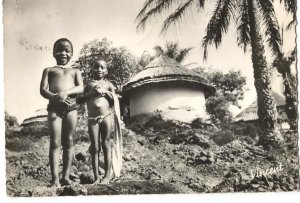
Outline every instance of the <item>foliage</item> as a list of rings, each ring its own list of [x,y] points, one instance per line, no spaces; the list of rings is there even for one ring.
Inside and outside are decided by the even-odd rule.
[[[208,98],[206,102],[206,110],[210,115],[212,123],[219,126],[222,124],[228,124],[232,119],[232,115],[230,111],[228,110],[229,108],[229,103],[225,98],[220,92],[218,92],[213,96]]]
[[[193,48],[191,47],[185,48],[181,48],[178,43],[179,42],[172,42],[166,41],[164,47],[158,45],[154,47],[155,53],[156,54],[151,54],[147,51],[144,51],[138,62],[141,68],[143,68],[147,65],[154,59],[160,56],[160,55],[164,55],[168,57],[173,59],[179,63],[182,63],[188,55]]]
[[[296,14],[297,8],[296,10],[297,5],[297,1],[295,0],[281,0],[279,1],[284,3],[284,5],[285,9],[290,13],[294,16],[293,17],[291,21],[289,23],[287,27],[287,29],[289,29],[294,25],[295,25],[297,21],[296,22],[297,18],[296,20]]]
[[[298,110],[297,103],[298,99],[297,88],[297,78],[291,72],[291,66],[295,61],[296,59],[297,47],[295,46],[292,52],[291,52],[287,54],[283,53],[283,50],[280,50],[281,52],[277,54],[279,56],[274,59],[273,64],[275,68],[276,66],[277,71],[282,75],[284,86],[284,92],[283,92],[286,98],[286,104],[285,108],[289,123],[291,127],[291,129],[295,130],[297,129],[298,119],[297,120],[298,115],[297,114]],[[288,13],[292,14],[292,19],[287,26],[287,29],[291,29],[291,28],[296,26],[296,1],[294,0],[280,0],[281,4],[283,2],[285,9]],[[280,36],[282,37],[282,45],[284,44],[283,37],[284,36]]]
[[[217,144],[221,146],[222,146],[233,141],[235,138],[235,136],[233,132],[229,130],[223,130],[222,128],[222,130],[215,132],[210,138]]]
[[[151,55],[148,51],[144,51],[139,59],[138,63],[141,69],[145,67],[154,59],[155,59],[155,55]]]
[[[251,55],[254,72],[254,84],[257,92],[258,110],[258,114],[260,125],[264,130],[260,138],[260,144],[266,146],[278,143],[278,139],[276,119],[277,114],[274,100],[271,93],[270,80],[270,73],[266,62],[264,41],[268,45],[273,56],[278,57],[281,52],[281,38],[278,24],[272,0],[217,0],[214,2],[215,6],[212,15],[207,25],[202,43],[204,50],[203,59],[207,59],[209,46],[214,45],[217,49],[222,41],[223,35],[227,33],[230,25],[234,20],[237,25],[236,27],[237,35],[237,43],[245,52],[249,50],[248,47],[251,47]],[[181,19],[196,6],[198,8],[198,12],[205,7],[208,1],[202,0],[188,0],[183,3],[181,1],[169,0],[163,0],[159,1],[147,0],[142,8],[136,18],[137,22],[137,29],[144,29],[147,23],[159,14],[166,12],[168,13],[167,17],[164,22],[162,28],[163,33],[173,24],[182,22]],[[170,13],[171,8],[176,10]]]
[[[135,57],[124,47],[114,47],[112,42],[106,38],[104,38],[101,40],[96,39],[87,43],[85,43],[80,52],[78,63],[80,64],[79,67],[82,70],[85,80],[91,78],[90,71],[90,67],[93,61],[99,59],[105,60],[108,65],[108,70],[107,79],[113,83],[117,87],[117,92],[121,91],[123,85],[127,82],[131,75],[135,74],[139,69],[138,63]]]
[[[210,115],[213,123],[217,125],[229,123],[232,119],[232,115],[228,108],[232,105],[240,108],[239,102],[244,99],[244,94],[246,82],[246,77],[242,76],[240,71],[234,71],[232,70],[227,73],[223,73],[219,71],[210,70],[208,71],[202,68],[193,69],[198,72],[206,78],[208,82],[214,85],[217,89],[216,94],[208,98],[206,102],[206,110]]]
[[[158,45],[154,47],[154,48],[156,52],[156,56],[163,55],[168,56],[168,57],[173,59],[179,63],[182,63],[186,57],[190,52],[193,48],[192,47],[186,48],[180,48],[178,43],[176,42],[169,42],[167,41],[164,48]]]
[[[15,127],[19,126],[18,122],[16,117],[12,116],[7,112],[5,112],[5,127],[6,129],[11,127]]]

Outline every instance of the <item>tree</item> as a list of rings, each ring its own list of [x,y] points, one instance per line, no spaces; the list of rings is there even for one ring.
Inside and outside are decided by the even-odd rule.
[[[179,63],[182,63],[187,56],[193,48],[192,47],[186,48],[180,48],[178,43],[176,42],[168,42],[168,40],[165,44],[165,48],[162,47],[158,45],[154,47],[154,48],[156,52],[156,56],[164,55],[169,57],[173,59]]]
[[[232,70],[227,73],[223,73],[219,71],[214,71],[212,70],[208,71],[202,68],[196,68],[198,69],[193,69],[207,79],[207,82],[214,85],[217,90],[215,95],[209,97],[206,102],[206,110],[210,115],[213,123],[217,125],[225,124],[231,122],[232,118],[232,115],[228,108],[231,106],[235,106],[240,108],[239,102],[244,99],[244,95],[246,82],[246,77],[242,76],[240,71],[234,71]]]
[[[11,127],[15,127],[19,126],[18,122],[16,117],[10,115],[9,113],[5,111],[5,128],[7,129]]]
[[[168,42],[168,40],[165,44],[165,47],[158,45],[154,47],[155,53],[155,55],[151,55],[148,51],[144,51],[142,55],[139,59],[139,62],[138,62],[141,67],[142,68],[149,64],[152,60],[161,55],[164,55],[175,60],[179,63],[182,63],[184,60],[188,55],[193,48],[192,47],[186,48],[180,48],[178,43],[176,42]]]
[[[254,73],[254,84],[257,93],[258,113],[259,120],[262,131],[260,138],[260,144],[266,147],[273,145],[278,145],[279,137],[277,122],[277,113],[275,103],[271,93],[270,78],[270,70],[268,69],[265,54],[265,49],[260,29],[262,26],[264,29],[264,37],[273,54],[277,53],[280,49],[280,35],[277,21],[272,1],[270,0],[215,0],[215,8],[206,28],[206,33],[203,39],[202,45],[204,49],[204,60],[208,55],[208,46],[214,44],[217,49],[222,41],[223,34],[227,33],[230,24],[234,19],[237,24],[237,42],[239,46],[243,48],[244,52],[248,51],[248,47],[251,46],[251,55]],[[142,30],[151,18],[168,10],[176,4],[179,4],[174,12],[169,15],[163,23],[162,32],[166,31],[171,25],[179,22],[193,6],[199,7],[198,11],[206,5],[207,1],[203,0],[186,0],[185,2],[172,0],[161,0],[157,1],[151,0],[147,0],[136,18],[138,23],[137,28]]]
[[[79,66],[83,73],[85,80],[91,78],[90,71],[90,67],[93,61],[97,59],[102,59],[106,61],[108,65],[108,70],[107,79],[113,83],[117,87],[117,92],[121,91],[123,86],[129,79],[131,75],[135,74],[138,70],[138,63],[136,59],[126,48],[122,47],[113,47],[112,45],[113,43],[106,38],[104,38],[101,40],[96,39],[85,44],[81,49],[78,62]]]
[[[276,54],[277,56],[274,61],[273,64],[274,66],[281,75],[283,79],[284,87],[284,93],[286,101],[286,103],[285,110],[288,117],[289,123],[292,129],[296,130],[297,128],[297,114],[298,110],[297,105],[298,98],[297,91],[297,78],[291,72],[291,65],[295,62],[296,58],[296,45],[291,53],[287,54],[283,53],[282,49]],[[291,22],[288,23],[287,29],[291,29],[296,23],[296,1],[294,0],[280,0],[281,4],[283,2],[286,10],[287,12],[292,14],[292,18]],[[281,33],[282,33],[281,37],[282,41],[281,43],[283,46],[283,27]]]

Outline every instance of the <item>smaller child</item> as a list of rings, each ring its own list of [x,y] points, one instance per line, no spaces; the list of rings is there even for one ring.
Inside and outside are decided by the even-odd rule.
[[[120,161],[121,157],[120,156],[121,150],[120,139],[115,139],[121,137],[120,128],[115,132],[114,143],[111,143],[112,125],[113,118],[118,122],[119,119],[116,120],[116,116],[118,112],[112,110],[118,108],[118,102],[114,93],[115,91],[113,84],[105,79],[107,72],[107,65],[105,61],[101,60],[95,60],[92,65],[91,68],[93,80],[87,82],[85,87],[83,96],[77,98],[77,103],[83,103],[87,101],[88,119],[88,130],[91,142],[91,148],[92,164],[94,176],[94,184],[100,183],[99,173],[98,169],[99,165],[99,157],[101,146],[103,150],[104,156],[105,174],[101,184],[108,184],[113,176],[111,175],[118,176],[119,174],[121,165]],[[115,123],[115,127],[120,124]],[[118,161],[114,161],[117,157]]]

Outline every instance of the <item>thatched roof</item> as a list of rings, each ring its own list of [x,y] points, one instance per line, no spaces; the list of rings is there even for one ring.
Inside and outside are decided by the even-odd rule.
[[[47,120],[48,113],[46,109],[40,109],[36,111],[31,115],[28,118],[24,119],[24,120],[21,125],[26,125],[36,122],[46,122]]]
[[[123,92],[125,93],[132,90],[137,87],[147,84],[156,83],[168,82],[172,82],[176,83],[180,82],[184,84],[189,84],[194,86],[192,87],[198,87],[202,88],[207,95],[212,95],[215,91],[215,87],[207,83],[205,79],[198,73],[196,71],[190,70],[186,68],[182,65],[174,60],[166,56],[162,55],[150,62],[145,68],[145,69],[135,75],[125,84],[123,88]]]
[[[251,105],[237,115],[234,120],[236,121],[234,122],[243,121],[253,121],[258,119],[257,110],[257,101],[254,101]],[[285,100],[284,96],[277,93],[273,91],[272,94],[274,98],[277,108],[285,105]]]

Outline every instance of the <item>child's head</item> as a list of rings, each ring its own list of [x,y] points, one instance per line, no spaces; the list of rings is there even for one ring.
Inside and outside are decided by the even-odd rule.
[[[64,38],[60,38],[62,39],[58,39],[54,44],[53,51],[53,55],[56,60],[58,65],[66,65],[70,60],[73,54],[73,48],[72,44],[69,39]]]
[[[104,78],[108,71],[107,70],[107,65],[105,61],[103,60],[95,60],[92,64],[91,69],[92,77],[97,80]]]

